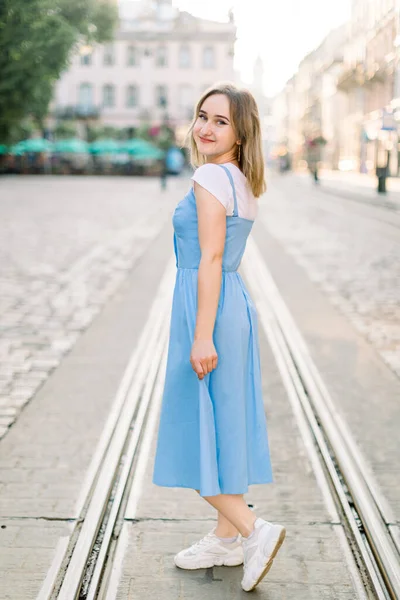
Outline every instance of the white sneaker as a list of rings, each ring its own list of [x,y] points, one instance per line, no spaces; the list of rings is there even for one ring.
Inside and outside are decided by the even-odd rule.
[[[243,564],[243,552],[240,534],[237,540],[231,543],[226,543],[219,539],[214,533],[216,529],[215,527],[211,532],[190,547],[179,552],[174,558],[175,565],[179,568],[193,570],[195,569],[208,568],[215,566],[236,566]]]
[[[268,572],[277,553],[285,538],[286,531],[283,526],[274,524],[257,517],[254,525],[255,529],[254,534],[250,539],[243,537],[242,543],[244,554],[244,575],[241,583],[243,591],[249,591],[253,590]]]

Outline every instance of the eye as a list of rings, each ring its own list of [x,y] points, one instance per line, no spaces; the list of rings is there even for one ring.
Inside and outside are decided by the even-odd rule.
[[[228,124],[224,121],[220,120],[219,120],[218,123],[224,125]]]
[[[205,115],[201,114],[200,114],[198,118],[201,119],[205,119],[206,118]]]

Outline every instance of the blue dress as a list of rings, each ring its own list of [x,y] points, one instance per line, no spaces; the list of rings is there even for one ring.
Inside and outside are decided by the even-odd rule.
[[[167,363],[152,483],[161,486],[199,489],[201,497],[222,494],[244,494],[250,485],[273,482],[266,422],[262,394],[257,317],[256,310],[238,270],[254,221],[239,216],[234,182],[229,169],[219,164],[226,172],[233,189],[234,207],[233,216],[226,216],[226,235],[222,267],[222,277],[219,300],[213,335],[213,340],[218,356],[218,367],[200,381],[190,365],[190,355],[196,325],[198,268],[201,254],[198,236],[197,210],[193,186],[176,208],[173,217],[174,243],[177,271],[173,297]]]

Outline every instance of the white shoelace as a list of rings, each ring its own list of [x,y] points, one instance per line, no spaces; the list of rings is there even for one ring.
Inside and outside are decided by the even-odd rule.
[[[214,541],[215,535],[211,532],[205,536],[197,542],[193,544],[190,548],[190,552],[195,551],[210,545],[211,542]]]

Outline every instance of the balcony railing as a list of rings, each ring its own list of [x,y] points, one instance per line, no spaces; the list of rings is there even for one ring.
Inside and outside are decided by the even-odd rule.
[[[337,88],[346,91],[364,85],[366,76],[365,69],[363,64],[360,63],[353,67],[346,66],[342,72],[338,77],[337,82]]]
[[[96,106],[89,104],[76,104],[78,105],[57,106],[54,111],[54,116],[59,119],[96,119],[100,118],[101,110],[100,106]]]
[[[347,91],[356,87],[367,86],[379,83],[385,83],[394,71],[393,62],[388,63],[386,60],[385,62],[363,65],[364,64],[359,64],[352,68],[348,67],[339,75],[337,82],[337,87],[342,90]]]

